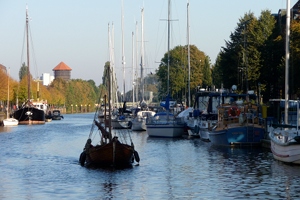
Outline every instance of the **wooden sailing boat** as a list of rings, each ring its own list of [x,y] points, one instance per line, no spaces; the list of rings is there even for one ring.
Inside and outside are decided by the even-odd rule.
[[[129,133],[128,130],[120,130],[113,132],[115,133],[114,137],[112,134],[111,117],[111,103],[109,104],[109,117],[104,117],[105,121],[104,125],[98,121],[98,109],[96,112],[91,130],[83,151],[80,156],[79,161],[82,166],[109,167],[130,167],[135,159],[136,163],[140,161],[137,151],[135,151],[134,146]],[[98,143],[92,145],[92,138],[95,138],[95,134],[94,127],[98,127],[100,139]],[[109,76],[109,92],[108,98],[110,102],[111,96],[110,89],[111,85],[110,81],[111,77],[110,65],[107,69]],[[126,137],[130,137],[130,144],[126,144]],[[105,106],[106,104],[106,95],[105,97]]]
[[[39,103],[39,105],[34,105],[34,104],[31,100],[31,89],[30,85],[31,79],[30,73],[29,50],[29,37],[28,33],[29,23],[28,13],[28,9],[26,6],[26,31],[27,51],[27,66],[28,72],[27,70],[27,75],[28,89],[27,87],[28,93],[28,98],[26,102],[21,106],[21,108],[14,112],[13,117],[18,120],[19,120],[19,124],[45,124],[45,111],[44,111],[47,106],[45,103]],[[44,109],[39,109],[42,108]]]
[[[9,115],[9,108],[10,108],[9,104],[10,106],[9,101],[9,73],[8,71],[7,78],[8,79],[7,82],[8,85],[7,90],[7,110],[6,108],[7,114],[7,118],[3,120],[3,125],[6,126],[14,126],[18,125],[19,121],[18,120],[14,118],[10,118]]]
[[[271,141],[271,148],[273,155],[274,159],[284,162],[289,163],[300,164],[300,146],[299,123],[299,100],[289,100],[288,94],[289,88],[289,47],[290,25],[290,0],[287,0],[286,25],[286,49],[285,72],[285,98],[284,103],[285,101],[284,116],[284,124],[273,124],[270,130],[269,136]],[[289,104],[293,104],[297,107],[296,116],[296,121],[288,120],[289,116],[288,108]],[[272,100],[275,101],[281,101],[280,99],[278,100]]]

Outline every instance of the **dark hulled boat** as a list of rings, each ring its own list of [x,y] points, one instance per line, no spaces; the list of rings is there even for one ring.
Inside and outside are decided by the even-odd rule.
[[[61,114],[60,110],[53,110],[52,115],[52,120],[60,120],[64,118]]]
[[[27,66],[28,72],[27,70],[27,75],[28,89],[27,87],[28,93],[28,99],[19,109],[14,112],[13,117],[18,120],[19,120],[19,124],[45,124],[45,113],[44,109],[46,109],[48,105],[39,102],[37,103],[33,103],[30,99],[31,95],[30,94],[31,89],[30,88],[31,77],[30,75],[29,48],[29,37],[28,33],[29,21],[28,14],[28,10],[26,7],[26,31],[27,51]]]
[[[28,103],[25,104],[27,105],[25,105],[18,110],[14,112],[13,116],[14,118],[19,120],[19,124],[25,124],[23,125],[34,124],[45,124],[45,113],[44,111],[39,109]]]
[[[92,146],[88,145],[85,149],[86,157],[86,164],[89,166],[107,166],[124,167],[129,166],[132,164],[134,157],[134,148],[133,146],[121,143],[118,139],[118,137],[114,137],[109,143],[100,145]],[[87,145],[89,142],[88,140]]]
[[[93,166],[98,167],[130,167],[134,161],[139,162],[140,160],[137,152],[134,147],[133,143],[130,136],[130,130],[124,129],[114,130],[114,137],[112,134],[112,129],[111,108],[111,104],[109,104],[109,112],[108,110],[109,117],[106,117],[106,110],[104,113],[104,123],[100,122],[98,118],[100,110],[100,107],[97,107],[94,117],[90,133],[85,145],[83,151],[80,156],[79,161],[81,165],[89,167]],[[110,92],[110,87],[111,74],[108,66],[106,74],[109,74],[108,83],[109,88],[108,89]],[[99,141],[96,140],[92,141],[92,138],[97,138],[96,135],[100,136]],[[112,96],[109,91],[109,103]],[[106,94],[104,97],[106,106]],[[98,105],[100,105],[100,97]],[[95,127],[99,128],[95,131]],[[130,139],[130,141],[127,140]]]

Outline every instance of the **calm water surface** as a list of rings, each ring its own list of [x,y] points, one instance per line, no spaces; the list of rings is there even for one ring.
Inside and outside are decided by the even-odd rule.
[[[267,149],[243,149],[217,148],[197,139],[165,139],[149,138],[146,132],[133,132],[131,136],[141,159],[140,164],[129,169],[116,170],[108,169],[88,169],[78,164],[78,159],[89,133],[94,114],[83,114],[64,115],[64,119],[60,121],[54,121],[41,125],[10,127],[12,128],[0,127],[0,199],[215,199],[300,199],[300,166],[284,164],[273,159],[272,155]]]

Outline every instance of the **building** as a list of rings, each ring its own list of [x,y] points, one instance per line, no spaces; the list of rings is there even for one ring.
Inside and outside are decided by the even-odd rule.
[[[54,73],[54,79],[60,78],[67,81],[71,79],[71,71],[72,69],[67,65],[63,62],[61,62],[53,69]]]
[[[52,76],[48,73],[43,73],[40,79],[43,81],[43,85],[47,86],[51,84],[51,83],[54,79],[54,76]]]
[[[1,64],[0,65],[0,70],[1,70],[5,73],[7,73],[7,70],[5,66]]]

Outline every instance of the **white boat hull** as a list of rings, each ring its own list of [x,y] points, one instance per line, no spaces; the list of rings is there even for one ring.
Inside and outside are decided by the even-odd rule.
[[[278,160],[283,162],[290,163],[300,164],[300,144],[294,145],[286,145],[288,146],[279,145],[271,141],[271,148],[273,155],[274,159]]]
[[[201,129],[201,127],[199,133],[201,140],[207,141],[211,141],[209,139],[209,130],[204,128],[205,129]]]
[[[3,120],[3,125],[6,126],[15,126],[19,124],[19,121],[16,119],[12,118],[8,118]]]
[[[154,111],[142,110],[141,111],[140,110],[132,120],[132,125],[131,129],[134,131],[145,131],[147,129],[146,124],[147,118],[149,118],[153,117],[156,113]]]
[[[131,121],[132,123],[131,129],[134,131],[145,131],[146,129],[146,120],[140,119],[138,120],[133,120]]]
[[[150,137],[171,137],[169,138],[178,137],[182,137],[184,130],[184,124],[178,124],[171,122],[170,123],[158,124],[147,124],[147,132]]]
[[[289,163],[300,164],[300,143],[297,142],[293,139],[296,135],[296,131],[288,130],[281,130],[277,131],[274,129],[272,129],[269,135],[270,136],[271,144],[271,150],[273,154],[274,159],[284,162]]]

